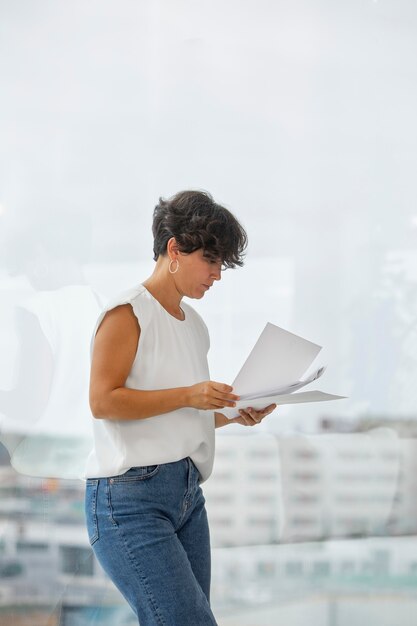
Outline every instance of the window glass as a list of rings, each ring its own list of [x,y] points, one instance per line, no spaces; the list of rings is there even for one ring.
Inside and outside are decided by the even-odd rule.
[[[152,212],[157,201],[182,189],[205,189],[234,213],[248,231],[249,245],[244,267],[227,271],[201,300],[188,301],[202,315],[210,331],[209,372],[213,380],[232,383],[267,321],[324,346],[315,365],[328,365],[322,378],[310,387],[346,396],[346,400],[282,406],[255,428],[231,425],[216,430],[216,455],[212,477],[203,484],[212,540],[212,604],[221,626],[387,623],[406,626],[416,610],[417,464],[417,214],[415,198],[417,6],[408,0],[365,0],[341,3],[325,0],[195,3],[190,0],[33,2],[0,2],[0,137],[0,622],[6,626],[106,626],[138,624],[135,616],[93,557],[84,520],[84,465],[92,445],[92,420],[88,400],[91,337],[98,315],[109,298],[147,278],[153,270]]]

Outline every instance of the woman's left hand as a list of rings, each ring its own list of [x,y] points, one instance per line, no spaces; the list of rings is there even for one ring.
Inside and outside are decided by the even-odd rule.
[[[256,410],[250,407],[243,409],[239,409],[240,416],[229,420],[229,423],[237,423],[246,426],[253,426],[260,423],[264,417],[271,413],[277,406],[276,404],[271,404],[261,410]]]

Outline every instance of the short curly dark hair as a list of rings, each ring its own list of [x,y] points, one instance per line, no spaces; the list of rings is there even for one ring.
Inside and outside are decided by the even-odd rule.
[[[243,265],[243,261],[247,244],[247,235],[244,229],[231,212],[219,204],[215,203],[211,195],[205,191],[186,190],[178,193],[166,200],[159,198],[159,204],[154,208],[152,230],[154,238],[154,260],[167,254],[167,243],[171,236],[175,238],[180,251],[184,253],[190,253],[202,248],[204,257],[215,260],[220,259],[224,269]]]

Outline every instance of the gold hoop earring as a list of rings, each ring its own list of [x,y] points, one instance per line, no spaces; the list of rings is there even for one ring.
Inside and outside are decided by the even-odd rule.
[[[174,274],[178,271],[179,267],[179,261],[176,259],[170,261],[169,268],[168,268],[170,273],[173,274]],[[171,264],[175,262],[177,263],[176,269],[174,270],[171,269]]]

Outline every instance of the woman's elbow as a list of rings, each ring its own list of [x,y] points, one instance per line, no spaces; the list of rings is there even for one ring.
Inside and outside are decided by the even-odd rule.
[[[94,393],[90,393],[89,403],[92,416],[96,419],[103,419],[106,413],[105,408],[105,402],[102,394]]]
[[[110,419],[115,417],[118,413],[120,399],[118,396],[118,387],[94,388],[90,388],[89,400],[91,413],[95,419]]]

